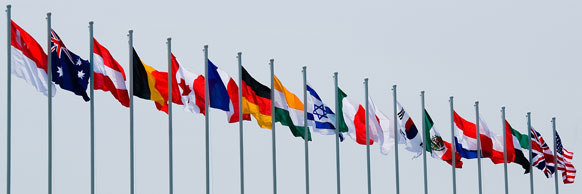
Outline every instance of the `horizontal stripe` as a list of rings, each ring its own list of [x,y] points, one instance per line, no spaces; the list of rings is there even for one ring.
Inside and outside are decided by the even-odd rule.
[[[36,68],[44,70],[45,74],[48,72],[48,64],[47,62],[48,58],[42,47],[38,43],[35,39],[19,26],[13,21],[11,21],[11,46],[16,49],[21,51],[22,55],[29,59],[34,64]]]
[[[262,97],[256,94],[254,90],[244,82],[242,83],[243,99],[246,99],[243,104],[250,103],[248,104],[253,104],[258,107],[257,112],[264,115],[271,115],[271,99]],[[246,113],[252,113],[244,109],[244,106],[243,108],[243,112]]]
[[[288,109],[293,109],[301,111],[305,110],[304,109],[304,105],[298,97],[294,94],[287,90],[276,76],[274,76],[275,99],[275,105],[276,107],[286,109],[290,111],[292,111]]]
[[[263,98],[270,99],[271,97],[271,92],[270,88],[264,85],[257,81],[248,73],[244,67],[242,67],[242,80],[249,88],[250,89],[254,91],[255,95],[256,95]]]
[[[129,107],[129,100],[128,91],[125,89],[116,89],[114,85],[114,82],[110,79],[111,78],[99,73],[94,73],[94,89],[98,90],[109,91],[110,91],[113,96],[124,106]]]
[[[38,68],[37,64],[32,60],[23,54],[23,52],[12,46],[11,49],[11,73],[17,77],[24,79],[27,83],[33,86],[37,91],[42,93],[46,96],[48,96],[48,76],[46,71],[42,69]],[[53,82],[49,82],[52,84],[52,96],[56,95],[56,88]]]
[[[268,129],[272,129],[271,125],[272,119],[272,117],[269,113],[269,115],[261,113],[259,109],[262,108],[255,104],[251,103],[246,99],[248,98],[244,97],[242,102],[243,106],[243,114],[251,114],[257,121],[258,125],[262,128]],[[269,106],[270,108],[270,104],[269,102]]]
[[[101,58],[101,62],[103,65],[116,72],[120,72],[121,76],[122,79],[123,77],[123,80],[126,80],[125,74],[123,69],[120,64],[116,61],[107,49],[103,46],[94,38],[93,41],[93,50],[94,54],[99,56]],[[98,73],[102,73],[104,72],[100,72]],[[97,59],[94,60],[97,61]]]
[[[110,78],[113,83],[113,87],[117,89],[127,90],[126,89],[125,80],[126,80],[123,72],[118,71],[110,67],[106,64],[101,56],[96,53],[95,52],[94,59],[94,73],[98,73]]]
[[[275,108],[275,120],[285,126],[288,126],[295,137],[300,137],[304,138],[305,136],[305,129],[303,125],[296,125],[295,122],[296,122],[293,115],[298,113],[290,112],[294,109],[288,110],[290,111],[283,109],[279,108]],[[309,130],[307,130],[307,136],[309,141],[311,141],[311,135]]]

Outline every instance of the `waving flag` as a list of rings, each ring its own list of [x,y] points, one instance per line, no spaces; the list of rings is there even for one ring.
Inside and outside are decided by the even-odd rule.
[[[455,132],[456,150],[463,158],[472,159],[477,158],[477,138],[476,125],[466,120],[461,117],[454,111]],[[495,134],[489,130],[482,118],[480,118],[480,133],[482,157],[485,158],[490,158],[494,164],[504,163],[503,148],[503,139],[497,138]],[[507,134],[508,142],[512,141],[512,137],[510,133]],[[508,155],[508,158],[512,158],[513,156]],[[506,133],[511,131],[510,130],[506,130]]]
[[[133,50],[132,55],[133,61],[133,73],[134,79],[133,88],[134,92],[133,95],[143,99],[150,100],[154,101],[157,109],[166,113],[168,113],[168,72],[161,72],[156,70],[150,66],[144,64],[137,54],[134,48]],[[172,89],[172,102],[179,104],[183,104],[181,100],[180,93],[176,81],[173,82]]]
[[[507,147],[507,162],[510,163],[510,162],[515,163],[521,165],[524,170],[525,170],[525,174],[530,173],[530,163],[523,153],[524,151],[529,149],[529,139],[528,135],[521,134],[520,132],[511,127],[511,125],[505,120],[506,129],[510,130],[512,138],[512,141],[506,141]],[[502,137],[500,137],[500,138],[502,142]]]
[[[424,117],[426,125],[424,130],[425,136],[425,142],[430,142],[425,145],[426,151],[431,153],[431,157],[440,159],[452,165],[452,152],[451,143],[444,141],[439,133],[434,126],[434,123],[425,108],[424,113]],[[461,160],[461,156],[457,153],[455,155],[455,168],[462,168],[463,164]]]
[[[414,123],[410,117],[398,101],[397,103],[397,117],[399,120],[399,130],[401,135],[405,137],[405,142],[399,141],[399,143],[405,144],[405,149],[406,149],[417,154],[415,157],[421,156],[423,149],[423,144],[422,139],[419,134],[418,130]]]
[[[52,65],[52,81],[59,85],[63,89],[71,91],[77,95],[82,96],[85,101],[90,101],[89,97],[86,92],[89,80],[90,64],[88,61],[81,58],[74,53],[68,50],[63,42],[53,29],[51,31],[51,52],[50,50]]]
[[[94,89],[100,89],[98,90],[108,91],[124,106],[129,107],[129,98],[127,89],[125,83],[126,77],[123,69],[119,63],[114,59],[108,50],[104,47],[95,39],[93,39],[94,75]]]
[[[197,75],[193,73],[181,66],[175,56],[172,53],[171,57],[172,61],[172,73],[174,78],[173,81],[173,88],[172,86],[173,93],[177,93],[180,97],[182,103],[184,107],[184,110],[193,113],[200,113],[205,114],[205,104],[204,97],[205,99],[204,82],[204,75]],[[176,102],[177,98],[172,101]]]
[[[532,162],[531,160],[532,165],[542,171],[547,178],[551,178],[555,170],[554,156],[552,151],[546,143],[539,132],[537,132],[532,126],[531,131],[531,135],[532,149],[531,147],[532,155]]]
[[[557,169],[561,171],[562,171],[562,176],[564,185],[565,184],[569,184],[574,183],[576,172],[576,170],[572,162],[573,156],[573,152],[570,152],[563,147],[562,142],[560,137],[556,130],[556,145],[557,165]]]
[[[307,98],[307,109],[308,115],[309,125],[313,127],[314,131],[324,135],[333,135],[337,132],[334,124],[336,117],[335,113],[329,107],[323,103],[321,99],[315,90],[311,87],[308,82],[306,88],[308,93]],[[343,136],[340,132],[340,138],[343,142]]]
[[[39,91],[45,95],[48,95],[48,83],[53,84],[51,93],[53,97],[56,90],[53,83],[48,81],[48,73],[47,56],[40,45],[36,42],[32,36],[31,36],[19,26],[15,22],[11,21],[11,45],[10,50],[11,56],[11,73],[25,80]]]
[[[382,112],[379,109],[374,103],[370,96],[368,100],[369,105],[368,110],[370,124],[369,125],[369,135],[374,141],[378,142],[380,147],[380,151],[383,155],[387,155],[393,149],[394,145],[394,130],[391,119]]]
[[[210,107],[216,108],[221,110],[226,111],[227,115],[228,122],[231,123],[238,122],[239,120],[238,86],[237,86],[235,81],[225,72],[220,69],[209,60],[208,61],[208,73],[209,87]],[[248,114],[243,114],[243,120],[250,120],[250,114],[246,113]]]
[[[304,105],[297,96],[286,89],[275,75],[274,80],[274,100],[275,112],[274,114],[275,118],[275,122],[279,122],[283,125],[288,126],[295,137],[301,137],[305,139],[311,140],[311,134],[309,130],[307,130],[307,134],[305,134],[305,129],[304,125],[306,121],[304,117]]]
[[[242,96],[243,114],[251,114],[257,121],[258,125],[262,128],[268,129],[272,129],[271,123],[272,119],[271,106],[271,89],[257,81],[248,73],[244,67],[242,69]]]

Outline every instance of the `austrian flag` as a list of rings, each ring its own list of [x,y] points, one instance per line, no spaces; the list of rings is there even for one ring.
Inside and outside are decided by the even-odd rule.
[[[99,90],[108,91],[124,106],[129,107],[129,98],[127,89],[125,83],[126,78],[123,69],[119,63],[114,59],[108,50],[104,47],[95,39],[93,39],[93,49],[94,65],[93,69],[94,73],[94,88]]]

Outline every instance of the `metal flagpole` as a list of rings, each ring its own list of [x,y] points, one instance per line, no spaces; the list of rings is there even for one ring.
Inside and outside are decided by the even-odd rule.
[[[336,173],[337,189],[336,187],[337,194],[341,194],[340,183],[340,163],[339,142],[339,136],[340,132],[339,127],[339,116],[336,115],[344,114],[339,112],[340,107],[339,109],[338,90],[338,72],[334,72],[333,78],[334,78],[335,107],[336,116],[335,121],[336,135],[335,133],[336,139],[335,143],[336,149]]]
[[[134,95],[133,87],[134,89],[133,80],[133,70],[134,66],[133,61],[133,30],[129,30],[128,32],[129,42],[129,69],[130,75],[129,82],[130,91],[129,89],[130,111],[130,128],[129,132],[130,144],[130,194],[134,194],[135,192],[135,172],[134,163],[135,165],[134,158],[134,125],[133,102],[133,93]]]
[[[7,159],[6,174],[6,193],[9,194],[11,193],[11,6],[9,3],[6,7],[7,19],[7,156],[6,161]]]
[[[365,107],[366,105],[365,111],[366,109],[365,118],[366,138],[366,147],[367,167],[367,181],[368,179],[367,186],[368,194],[371,194],[371,171],[370,156],[370,152],[369,133],[369,114],[370,108],[369,110],[368,85],[368,78],[364,78],[365,94]]]
[[[507,127],[505,123],[506,122],[505,113],[505,109],[504,105],[501,109],[502,114],[503,136],[504,158],[504,170],[505,190],[505,194],[508,194],[508,182],[507,165],[507,150],[506,133]]]
[[[171,46],[171,38],[169,37],[167,38],[168,56],[168,118],[169,152],[169,194],[173,194],[173,137],[172,114],[172,105],[173,101],[172,88],[173,79],[172,66],[172,60],[171,55],[172,57]]]
[[[276,139],[275,120],[275,116],[274,111],[275,113],[274,99],[275,101],[274,94],[274,59],[270,59],[270,64],[269,62],[271,74],[271,108],[272,118],[271,122],[272,128],[272,158],[273,166],[272,164],[273,170],[273,194],[277,194],[277,188],[276,167]]]
[[[392,89],[393,91],[393,95],[394,113],[393,111],[394,117],[394,135],[395,141],[394,145],[395,155],[395,167],[396,185],[396,194],[399,194],[399,169],[398,150],[398,135],[399,127],[398,129],[397,106],[397,94],[396,85],[393,85]]]
[[[425,101],[424,94],[426,93],[423,91],[421,91],[421,101],[422,125],[422,135],[424,144],[423,153],[423,160],[424,180],[424,193],[427,194],[428,194],[428,190],[427,171],[426,150],[427,143],[429,146],[431,142],[425,141],[427,140],[426,133],[426,128]]]
[[[238,100],[239,98],[238,104],[239,110],[239,141],[240,155],[239,153],[240,159],[240,186],[241,194],[244,194],[244,152],[243,145],[244,147],[243,136],[243,121],[242,100],[242,53],[238,52],[237,56],[238,62],[238,80],[239,84],[238,91]]]
[[[554,117],[553,116],[551,121],[552,123],[553,135],[554,153],[555,171],[554,177],[555,187],[555,194],[559,194],[558,175],[558,167],[557,152],[556,133],[556,118]]]
[[[94,36],[93,33],[93,26],[94,22],[90,20],[89,24],[90,38],[90,53],[89,57],[90,61],[90,131],[91,135],[90,140],[91,148],[91,194],[95,194],[95,130],[94,125],[95,127],[94,118],[94,66],[93,43]]]
[[[532,153],[531,136],[532,138],[531,129],[531,112],[527,112],[526,118],[527,117],[528,134],[528,138],[529,160],[530,162],[534,162],[532,160]],[[534,194],[534,187],[533,174],[532,165],[529,165],[530,171],[530,175],[529,173],[530,179],[530,190],[531,194]]]
[[[482,186],[481,167],[481,156],[482,158],[481,147],[480,129],[479,106],[479,102],[477,101],[475,101],[475,105],[476,117],[476,124],[477,144],[477,150],[478,170],[478,188],[479,194],[482,194]]]
[[[452,161],[452,170],[453,194],[456,194],[456,146],[455,131],[454,112],[454,106],[453,108],[454,100],[453,102],[454,97],[452,96],[451,95],[449,100],[450,104],[450,108],[451,124],[451,135]]]
[[[309,165],[309,160],[308,135],[309,130],[308,126],[307,111],[307,79],[306,66],[303,66],[302,71],[303,75],[304,103],[304,134],[305,154],[305,172],[306,180],[305,178],[306,184],[306,194],[309,194]]]
[[[48,88],[48,96],[47,94],[48,102],[48,194],[52,194],[52,59],[50,49],[51,51],[51,12],[47,12],[47,44],[48,60],[47,58],[48,66],[48,82],[47,80]]]
[[[206,110],[205,119],[205,145],[206,167],[206,194],[210,194],[210,163],[209,159],[210,155],[209,145],[210,147],[209,130],[209,114],[210,112],[209,107],[210,101],[209,97],[208,72],[208,45],[204,45],[204,50],[203,48],[205,60],[204,62],[205,82],[205,112]]]

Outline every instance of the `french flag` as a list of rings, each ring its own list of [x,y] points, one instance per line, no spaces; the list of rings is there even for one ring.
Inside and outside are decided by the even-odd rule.
[[[127,89],[125,83],[126,78],[123,69],[119,63],[114,59],[108,50],[104,47],[94,38],[93,41],[93,49],[94,65],[93,69],[94,73],[94,89],[99,90],[108,91],[124,106],[129,107],[129,98]]]
[[[239,110],[238,87],[235,81],[225,72],[220,69],[209,60],[208,61],[208,77],[209,97],[210,107],[222,110],[226,112],[229,123],[239,122]],[[243,114],[243,120],[250,120],[250,114]]]
[[[455,135],[456,151],[464,158],[470,159],[477,158],[477,149],[478,151],[476,125],[464,119],[454,111]],[[504,163],[504,157],[503,138],[494,134],[494,133],[489,130],[485,122],[480,118],[479,124],[481,145],[482,158],[490,158],[494,164]],[[506,132],[507,137],[512,138],[511,130],[509,127]],[[512,160],[513,156],[508,155],[508,162]],[[509,140],[506,142],[513,141],[512,139],[508,139]]]

